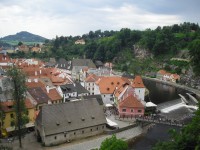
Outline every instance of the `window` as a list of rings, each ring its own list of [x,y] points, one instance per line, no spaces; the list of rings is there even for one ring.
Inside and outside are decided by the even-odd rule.
[[[104,96],[105,98],[105,95]]]
[[[134,109],[131,109],[132,114],[134,111]]]
[[[10,115],[10,118],[14,118],[14,116],[12,112]]]
[[[138,110],[139,113],[143,112],[141,111],[143,110]]]
[[[104,129],[104,126],[102,126],[102,129]]]
[[[76,135],[76,132],[74,132],[74,135]]]
[[[87,89],[90,90],[90,88]]]
[[[55,136],[54,139],[57,139],[57,136]]]
[[[94,90],[94,88],[91,89]]]
[[[124,108],[123,107],[122,112],[126,112],[126,109]]]
[[[98,126],[96,129],[98,130]]]
[[[92,129],[89,130],[92,131]]]
[[[82,134],[84,134],[84,130],[82,130]]]
[[[140,89],[139,92],[140,94]]]
[[[94,95],[94,92],[91,94]]]
[[[66,134],[64,134],[64,137],[66,137]]]

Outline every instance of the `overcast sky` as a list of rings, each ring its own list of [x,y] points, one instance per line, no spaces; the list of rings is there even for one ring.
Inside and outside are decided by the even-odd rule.
[[[155,29],[158,26],[171,25],[179,23],[187,22],[200,23],[200,0],[0,0],[0,37],[15,34],[21,31],[26,31],[51,39],[57,36],[81,35],[87,33],[92,30],[93,31],[101,29],[102,31],[109,30],[119,30],[122,28],[126,28],[143,30],[149,28]]]

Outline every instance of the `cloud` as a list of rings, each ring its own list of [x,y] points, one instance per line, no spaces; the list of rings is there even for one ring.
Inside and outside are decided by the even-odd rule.
[[[81,35],[87,33],[91,30],[94,31],[99,29],[103,30],[119,30],[123,28],[139,29],[154,28],[158,26],[170,25],[187,21],[199,22],[200,18],[197,14],[200,12],[198,8],[199,4],[198,0],[194,0],[194,2],[190,4],[186,1],[179,0],[169,1],[162,0],[146,1],[142,0],[138,1],[122,0],[109,1],[105,0],[100,0],[96,1],[92,0],[61,0],[57,1],[53,0],[36,0],[32,1],[12,0],[1,0],[0,7],[0,22],[1,26],[0,31],[0,37],[2,37],[10,34],[14,34],[21,31],[26,31],[49,38],[55,38],[56,35],[60,36],[62,35],[66,36],[73,35]],[[187,8],[193,8],[192,11]]]

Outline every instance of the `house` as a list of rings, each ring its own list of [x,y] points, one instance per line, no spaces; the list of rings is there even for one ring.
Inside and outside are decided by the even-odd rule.
[[[142,116],[144,115],[144,106],[141,102],[141,101],[136,98],[133,94],[130,94],[130,95],[126,97],[123,101],[120,102],[118,106],[119,116],[122,117],[127,117]]]
[[[127,83],[131,84],[128,82],[130,81],[125,78],[124,78],[117,76],[110,76],[108,77],[104,77],[100,78],[97,82],[96,80],[95,89],[93,90],[95,90],[94,94],[101,94],[104,104],[112,104],[114,103],[114,99],[113,95],[116,88],[118,88],[122,85],[126,83]]]
[[[159,70],[156,75],[156,78],[162,80],[163,80],[163,77],[165,73],[166,75],[166,71],[164,70]]]
[[[54,105],[49,105],[43,106],[36,119],[35,124],[35,130],[38,140],[42,140],[41,141],[45,146],[49,146],[56,145],[78,139],[96,135],[104,132],[106,127],[106,121],[102,107],[99,107],[99,104],[96,99],[90,99],[86,100],[83,100],[70,102],[66,103],[62,103]]]
[[[18,51],[16,50],[22,51],[26,53],[29,52],[29,47],[27,45],[23,44],[22,45],[17,47],[19,48],[15,50]]]
[[[97,79],[101,78],[93,74],[91,74],[85,79],[84,83],[84,87],[88,90],[90,95],[94,95],[95,91],[94,88],[95,90],[95,82],[99,80]]]
[[[16,118],[16,115],[14,111],[14,101],[12,100],[7,101],[1,102],[1,110],[3,114],[3,117],[0,124],[1,130],[2,137],[3,136],[7,137],[8,135],[13,134],[11,133],[15,130],[14,123],[13,123],[15,116]],[[25,126],[26,128],[30,128],[34,127],[35,118],[34,117],[35,111],[34,107],[28,98],[25,101],[25,106],[28,110],[28,115],[29,121]]]
[[[37,100],[34,100],[35,94],[33,93],[36,93],[36,95],[38,91],[35,89],[41,88],[42,91],[39,91],[41,92],[37,94],[40,95],[41,95],[42,92],[45,96],[47,95],[48,99],[47,103],[50,104],[61,103],[63,98],[62,97],[57,90],[56,87],[54,87],[48,78],[41,78],[40,80],[39,78],[39,82],[36,78],[35,81],[30,81],[30,80],[29,78],[29,82],[26,83],[26,84],[28,88],[28,92],[29,90],[30,89],[32,93],[30,94],[29,92],[29,95],[33,98],[31,98],[33,103],[36,105],[37,105]],[[32,88],[36,88],[33,90],[32,92]],[[39,100],[38,96],[37,99]],[[43,96],[42,96],[43,98],[45,97]],[[33,96],[30,95],[32,94]]]
[[[142,76],[135,76],[134,80],[133,81],[132,86],[135,90],[135,94],[137,95],[140,100],[144,101],[145,95],[145,87],[143,83],[143,81],[141,77]]]
[[[28,88],[27,96],[30,98],[32,104],[36,106],[36,110],[40,110],[43,105],[46,105],[51,103],[51,100],[47,94],[43,91],[41,87],[34,87],[32,88]]]
[[[176,83],[176,82],[180,81],[180,76],[177,74],[171,74],[170,79],[171,81]]]
[[[0,53],[0,66],[11,66],[12,64],[10,57],[5,53]]]
[[[49,62],[48,61],[45,65],[45,67],[55,67],[56,66],[56,62],[55,58],[51,58],[50,57]]]
[[[77,97],[89,95],[89,93],[80,83],[76,82],[72,83],[74,84],[67,84],[59,86],[58,89],[59,93],[62,95],[64,102],[69,101],[70,98],[77,98]]]
[[[39,47],[34,46],[34,47],[31,48],[31,52],[41,53],[39,52],[41,52],[41,48]]]
[[[175,82],[180,81],[180,76],[177,74],[172,74],[168,72],[164,71],[166,70],[161,70],[159,71],[158,72],[156,78],[157,78],[164,81],[174,82],[177,83]]]
[[[84,39],[80,39],[80,40],[75,41],[75,44],[78,44],[85,45],[85,40]]]
[[[72,78],[78,80],[80,80],[80,73],[81,69],[86,68],[96,68],[96,67],[92,60],[90,59],[73,59],[72,62]]]
[[[101,61],[97,60],[96,59],[95,64],[97,68],[102,68],[104,65]]]
[[[57,68],[62,69],[69,70],[70,68],[70,62],[67,61],[63,58],[59,58],[59,59],[56,63]]]
[[[10,78],[6,77],[4,77],[0,76],[0,102],[5,102],[3,101],[11,100],[13,99],[12,94],[13,86],[11,81]]]

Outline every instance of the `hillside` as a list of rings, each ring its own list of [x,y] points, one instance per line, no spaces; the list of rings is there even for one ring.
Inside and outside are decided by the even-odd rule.
[[[38,35],[33,34],[26,31],[21,31],[23,32],[20,32],[14,35],[9,35],[2,38],[0,38],[0,40],[10,44],[12,44],[12,42],[20,42],[18,41],[25,42],[35,42],[35,43],[39,42],[43,42],[47,39]]]
[[[30,54],[23,55],[23,57],[36,57],[48,60],[50,57],[59,58],[64,58],[68,60],[75,58],[86,58],[91,59],[94,61],[99,60],[103,62],[110,62],[114,63],[114,69],[135,74],[145,74],[151,72],[155,72],[160,69],[164,69],[170,72],[176,73],[187,72],[188,69],[190,69],[190,63],[171,61],[173,57],[177,60],[181,60],[179,58],[188,60],[190,58],[189,53],[191,48],[190,46],[194,44],[196,45],[200,40],[200,29],[199,25],[194,23],[185,22],[181,24],[175,24],[171,26],[158,27],[154,30],[148,29],[142,31],[123,28],[119,31],[103,31],[99,30],[95,31],[91,31],[81,36],[65,36],[58,37],[45,43],[44,53]],[[194,54],[197,58],[192,65],[196,64],[200,64],[200,57],[198,51]],[[84,44],[76,44],[76,41],[81,39],[84,40]],[[15,55],[15,57],[22,57],[20,53]],[[200,72],[200,67],[197,67],[199,74]],[[196,41],[197,43],[193,43]]]

